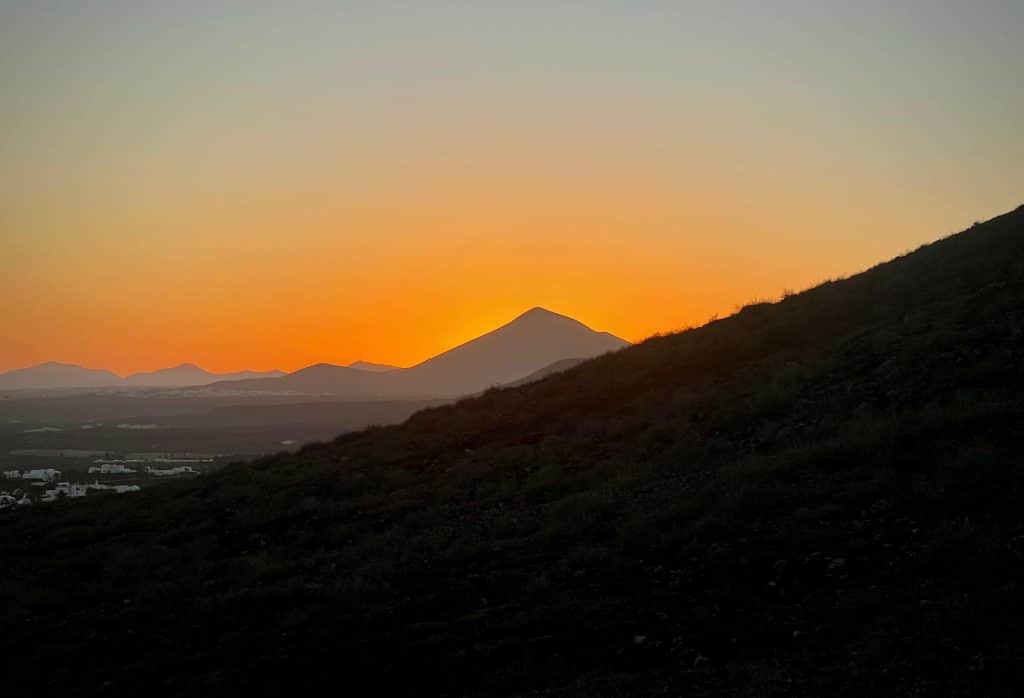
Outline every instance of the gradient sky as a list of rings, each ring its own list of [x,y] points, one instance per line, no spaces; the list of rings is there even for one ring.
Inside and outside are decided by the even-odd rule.
[[[540,304],[631,340],[697,323],[749,301],[850,273],[1024,203],[1024,2],[935,0],[630,2],[196,2],[0,0],[0,370],[56,359],[127,372],[193,361],[213,370],[295,368],[317,361],[346,363],[356,358],[410,365]]]

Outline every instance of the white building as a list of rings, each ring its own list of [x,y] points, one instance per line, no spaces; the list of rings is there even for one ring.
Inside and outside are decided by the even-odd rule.
[[[19,479],[22,477],[19,470],[15,469],[16,470],[12,470],[4,471],[4,478],[10,480]]]
[[[42,497],[42,501],[52,501],[62,496],[68,498],[74,498],[85,497],[87,493],[87,486],[65,482],[60,482],[52,489],[47,490]]]
[[[36,480],[46,482],[51,482],[57,480],[61,475],[61,471],[51,468],[46,469],[35,469],[26,471],[21,475],[22,479],[29,480]]]
[[[61,483],[58,486],[58,490],[65,492],[66,496],[74,498],[77,497],[84,497],[87,493],[87,487],[81,484]]]
[[[86,486],[87,488],[96,490],[107,491],[113,491],[119,494],[141,491],[141,487],[137,485],[112,485],[95,482]]]
[[[127,474],[136,473],[137,471],[124,465],[115,463],[104,463],[97,466],[90,466],[88,470],[90,474],[96,473],[103,474]]]
[[[158,477],[193,474],[200,474],[195,469],[190,466],[181,466],[165,469],[157,469],[150,466],[146,470],[148,474]]]

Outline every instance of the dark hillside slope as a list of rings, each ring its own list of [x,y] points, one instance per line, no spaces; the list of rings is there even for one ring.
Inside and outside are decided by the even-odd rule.
[[[124,497],[39,507],[0,518],[2,654],[12,694],[137,695],[260,695],[289,693],[317,685],[360,694],[367,683],[380,695],[523,696],[1017,696],[1024,690],[1020,620],[1024,611],[1024,482],[1020,475],[1024,421],[1024,208],[861,274],[676,335],[657,338],[532,383],[418,413],[403,425],[369,430],[226,471],[203,480]]]

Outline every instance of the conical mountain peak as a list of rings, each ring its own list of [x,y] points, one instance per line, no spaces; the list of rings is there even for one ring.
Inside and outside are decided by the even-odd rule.
[[[577,323],[573,318],[560,314],[539,306],[535,306],[516,317],[512,322],[513,323],[524,320],[545,319],[549,318],[554,319],[561,319],[570,320]]]

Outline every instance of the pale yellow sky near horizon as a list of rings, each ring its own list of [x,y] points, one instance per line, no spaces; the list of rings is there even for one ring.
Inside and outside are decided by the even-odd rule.
[[[1017,47],[1024,6],[1010,2],[784,2],[580,3],[554,8],[537,4],[254,2],[127,3],[92,0],[0,7],[0,152],[0,318],[0,371],[55,359],[125,373],[193,362],[215,371],[301,367],[319,361],[345,363],[362,359],[408,366],[502,324],[532,306],[542,306],[634,341],[727,314],[740,304],[857,271],[1024,203],[1022,54]]]

